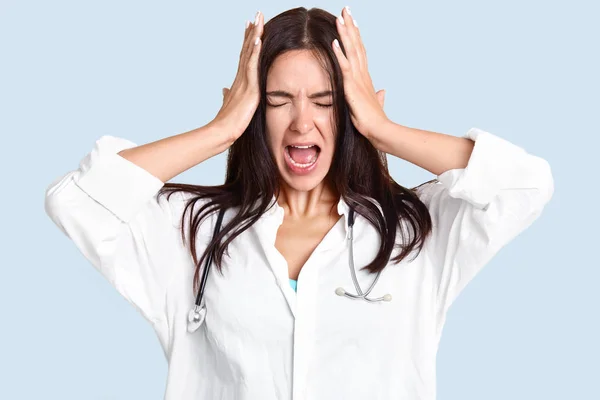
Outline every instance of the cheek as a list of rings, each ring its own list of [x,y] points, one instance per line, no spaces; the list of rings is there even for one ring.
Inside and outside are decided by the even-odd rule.
[[[285,114],[280,112],[267,110],[265,114],[265,121],[267,130],[276,134],[284,129],[289,123]]]
[[[321,115],[315,116],[314,121],[315,125],[323,137],[325,141],[334,140],[334,133],[333,126],[332,117],[330,113],[324,113]]]
[[[276,148],[280,147],[283,139],[283,135],[285,131],[285,124],[282,120],[281,116],[276,115],[276,113],[271,113],[267,111],[265,115],[265,132],[267,136],[267,141],[272,149],[276,154]]]

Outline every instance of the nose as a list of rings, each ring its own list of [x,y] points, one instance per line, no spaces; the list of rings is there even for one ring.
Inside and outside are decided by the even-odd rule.
[[[314,128],[314,123],[312,109],[309,101],[301,100],[298,104],[294,109],[294,114],[291,125],[291,129],[298,132],[302,134],[309,132]]]

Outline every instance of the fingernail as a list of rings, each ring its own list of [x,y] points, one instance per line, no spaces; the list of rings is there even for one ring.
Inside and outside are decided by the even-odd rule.
[[[358,27],[357,21],[354,19],[353,18],[353,22],[354,26]]]
[[[340,47],[339,42],[337,39],[334,39],[334,45],[339,48]]]
[[[255,40],[254,46],[255,44],[255,46],[258,45],[259,41],[259,37],[258,36]]]
[[[254,25],[257,25],[258,23],[260,12],[261,11],[257,11],[255,18]]]
[[[247,29],[250,23],[250,21],[246,21],[245,25],[246,29]]]
[[[345,25],[345,23],[343,18],[341,15],[339,16],[338,17],[339,22],[343,25]]]
[[[345,6],[345,8],[349,15],[352,15],[350,9],[350,7],[349,6]]]

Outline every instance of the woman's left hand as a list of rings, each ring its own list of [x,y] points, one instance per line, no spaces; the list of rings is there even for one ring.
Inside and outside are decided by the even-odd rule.
[[[370,75],[368,71],[366,53],[359,31],[346,6],[342,11],[342,16],[338,17],[336,22],[339,34],[342,40],[343,51],[337,44],[337,38],[332,44],[343,74],[344,89],[346,100],[350,108],[351,118],[354,125],[361,134],[371,141],[374,139],[376,130],[389,121],[383,109],[385,90],[375,91]]]

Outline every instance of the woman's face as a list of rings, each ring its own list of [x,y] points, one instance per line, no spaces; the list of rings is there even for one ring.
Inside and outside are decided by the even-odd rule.
[[[332,120],[333,107],[331,89],[328,76],[320,64],[308,50],[293,50],[285,53],[276,58],[268,73],[266,87],[266,127],[267,139],[276,160],[282,179],[291,187],[300,191],[307,191],[316,187],[327,175],[332,161],[335,141]],[[317,147],[308,149],[287,149],[289,144],[315,143]],[[305,165],[296,165],[288,158],[288,154],[298,162]],[[311,163],[315,155],[316,161]]]

